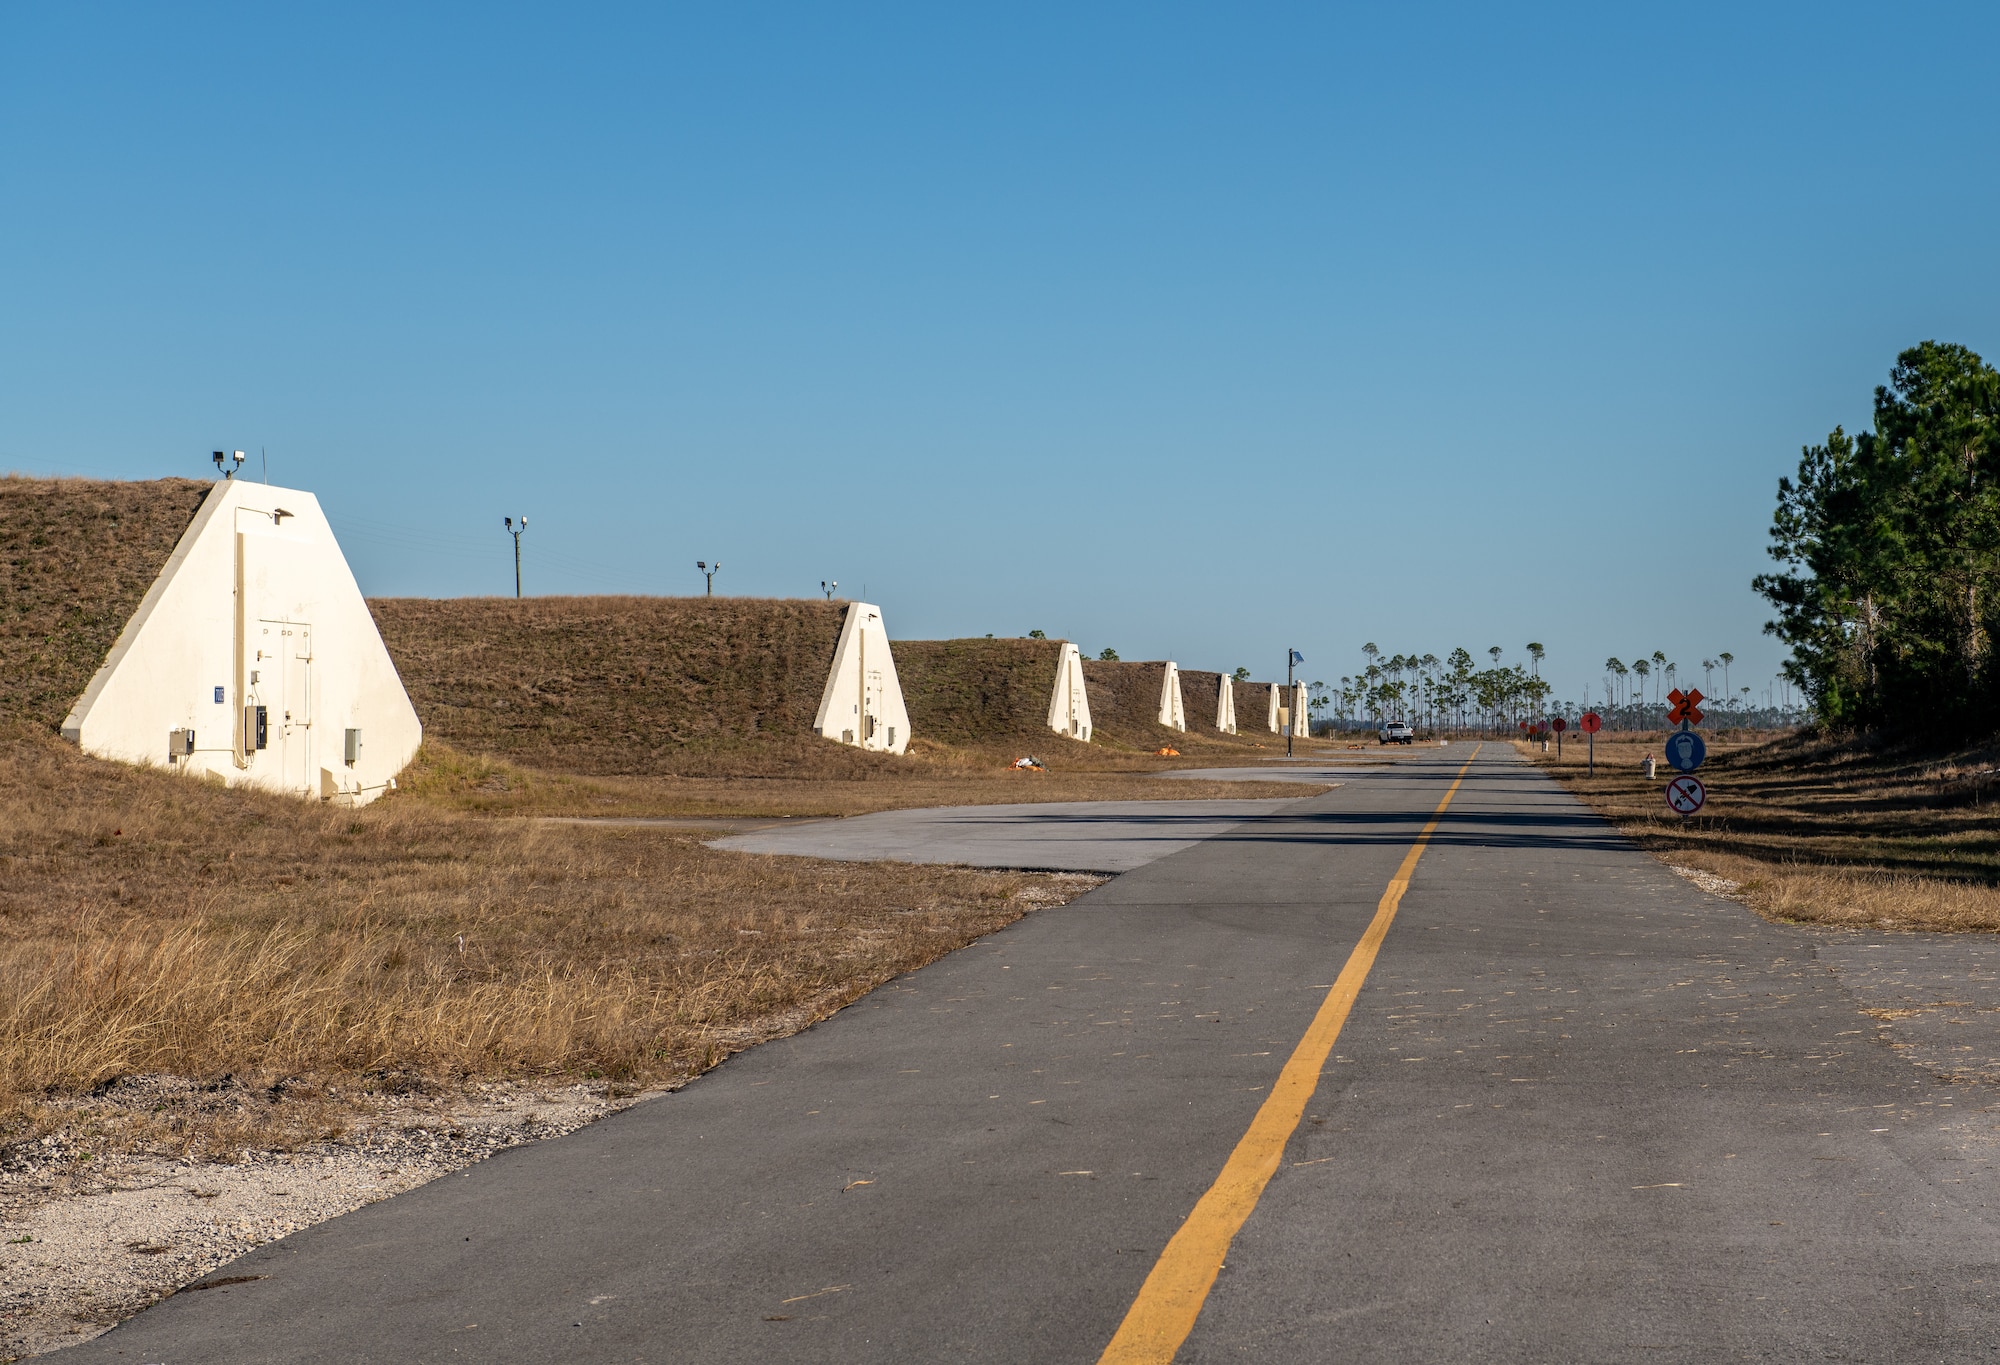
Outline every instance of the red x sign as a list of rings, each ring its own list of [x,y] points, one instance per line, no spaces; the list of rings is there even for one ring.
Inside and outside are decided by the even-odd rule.
[[[1696,725],[1701,723],[1704,714],[1698,709],[1698,703],[1704,699],[1699,689],[1692,688],[1686,693],[1675,687],[1667,696],[1671,706],[1668,717],[1670,723],[1677,724],[1684,722]]]

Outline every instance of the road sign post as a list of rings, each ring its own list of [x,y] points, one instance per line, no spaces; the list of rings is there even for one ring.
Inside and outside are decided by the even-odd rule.
[[[1594,736],[1602,726],[1601,716],[1594,712],[1587,712],[1579,719],[1579,727],[1585,731],[1588,738],[1588,775],[1594,778]]]
[[[1296,713],[1305,709],[1298,706],[1297,688],[1294,681],[1294,668],[1305,661],[1303,655],[1295,649],[1288,649],[1287,680],[1287,699],[1293,713],[1285,729],[1286,745],[1286,758],[1292,758],[1294,738],[1302,724],[1309,725],[1308,717]]]
[[[1567,722],[1565,718],[1558,716],[1553,720],[1552,724],[1557,736],[1557,756],[1560,761],[1563,747],[1563,734],[1567,727]]]
[[[1668,783],[1665,794],[1668,805],[1685,820],[1703,808],[1706,798],[1705,785],[1691,775],[1705,760],[1705,744],[1691,729],[1705,718],[1698,705],[1704,698],[1699,689],[1691,688],[1685,693],[1676,688],[1668,693],[1670,723],[1679,725],[1679,733],[1670,735],[1664,747],[1667,761],[1679,774]]]

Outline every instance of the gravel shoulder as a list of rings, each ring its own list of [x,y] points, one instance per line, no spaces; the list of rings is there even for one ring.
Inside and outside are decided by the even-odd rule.
[[[247,1151],[228,1164],[140,1155],[93,1154],[76,1147],[74,1135],[52,1136],[14,1151],[0,1168],[0,1361],[13,1361],[91,1339],[118,1321],[175,1292],[229,1292],[231,1277],[213,1273],[258,1245],[411,1189],[510,1147],[560,1136],[667,1089],[613,1097],[608,1087],[494,1084],[461,1096],[386,1097],[377,1112],[339,1137],[287,1152]],[[148,1077],[125,1083],[113,1102],[145,1107],[180,1082]]]

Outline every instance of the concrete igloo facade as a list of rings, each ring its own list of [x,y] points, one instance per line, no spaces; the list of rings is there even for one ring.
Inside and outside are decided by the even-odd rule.
[[[1047,721],[1048,727],[1053,731],[1087,743],[1091,739],[1092,727],[1086,684],[1079,647],[1074,643],[1062,642]]]
[[[304,491],[228,479],[214,486],[62,727],[62,735],[97,757],[160,766],[295,796],[362,804],[380,795],[417,753],[422,727],[317,498]]]
[[[1158,720],[1161,725],[1182,732],[1186,732],[1185,706],[1176,663],[1169,661],[1165,663]]]
[[[1234,696],[1234,681],[1231,675],[1225,673],[1220,676],[1215,727],[1219,731],[1233,735],[1237,733],[1237,727]]]
[[[813,728],[825,738],[864,749],[903,754],[910,740],[910,722],[880,607],[858,601],[848,606]]]

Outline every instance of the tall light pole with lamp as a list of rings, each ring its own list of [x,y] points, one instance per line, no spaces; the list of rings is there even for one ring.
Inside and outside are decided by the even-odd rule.
[[[1286,728],[1287,749],[1285,754],[1289,758],[1293,756],[1293,743],[1300,724],[1300,710],[1294,676],[1294,668],[1305,661],[1303,655],[1295,649],[1288,649],[1287,680],[1287,703],[1291,713],[1290,722]]]
[[[520,538],[526,529],[527,519],[524,513],[520,518],[517,525],[513,517],[503,517],[503,526],[512,537],[514,542],[514,562],[516,582],[516,596],[518,600],[522,595]]]
[[[705,561],[697,561],[697,569],[705,574],[706,581],[706,596],[713,597],[713,579],[721,566],[718,559],[712,566]]]

